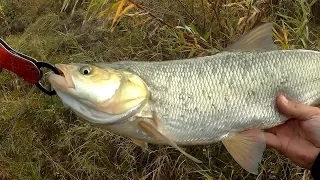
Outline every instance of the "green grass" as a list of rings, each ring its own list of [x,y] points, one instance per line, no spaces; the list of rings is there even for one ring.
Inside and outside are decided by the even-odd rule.
[[[179,59],[213,54],[235,41],[237,37],[260,24],[271,21],[275,22],[275,28],[278,33],[275,37],[276,42],[284,49],[302,48],[320,50],[320,30],[319,17],[313,17],[312,6],[320,1],[293,0],[292,2],[279,0],[279,4],[261,3],[252,4],[251,1],[198,1],[188,0],[170,1],[166,0],[152,1],[139,1],[145,9],[173,27],[168,27],[162,22],[152,18],[138,26],[134,26],[151,16],[145,15],[129,17],[125,15],[115,27],[113,32],[108,31],[116,8],[100,18],[96,16],[118,1],[88,0],[78,1],[30,0],[20,1],[16,0],[10,1],[0,0],[0,24],[4,22],[5,31],[0,30],[0,37],[8,42],[15,49],[39,60],[53,63],[62,63],[92,61],[105,62],[125,60],[136,60],[157,61]],[[211,179],[310,179],[310,172],[296,166],[282,155],[271,149],[267,149],[260,167],[260,174],[256,176],[249,174],[236,163],[220,142],[207,146],[197,146],[185,148],[187,152],[204,161],[204,164],[196,164],[171,147],[158,145],[149,145],[150,149],[146,153],[126,138],[93,126],[83,121],[64,106],[58,98],[46,96],[33,86],[24,82],[13,74],[3,71],[0,75],[0,179]],[[131,9],[130,14],[143,10]]]

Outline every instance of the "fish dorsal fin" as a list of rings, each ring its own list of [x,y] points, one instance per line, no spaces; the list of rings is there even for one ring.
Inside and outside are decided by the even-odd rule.
[[[272,38],[273,34],[272,27],[273,29],[273,23],[266,23],[250,31],[235,42],[223,50],[226,51],[234,51],[232,52],[239,51],[268,51],[277,50],[280,48],[275,44],[274,43]]]
[[[202,163],[201,161],[187,153],[183,150],[174,142],[157,130],[152,124],[153,123],[147,122],[149,121],[140,120],[138,123],[143,130],[144,128],[144,131],[151,135],[156,139],[161,141],[168,145],[170,145],[192,160],[198,163]]]

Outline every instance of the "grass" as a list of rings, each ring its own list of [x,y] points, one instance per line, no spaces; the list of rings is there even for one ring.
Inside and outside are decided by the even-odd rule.
[[[253,3],[249,0],[241,1],[198,1],[188,0],[170,1],[166,0],[150,1],[140,1],[138,6],[125,13],[110,32],[111,26],[120,1],[88,0],[61,1],[47,0],[4,1],[0,0],[0,23],[4,28],[0,30],[0,36],[14,48],[39,60],[53,63],[62,63],[92,61],[104,62],[108,61],[133,60],[161,61],[214,54],[233,42],[237,37],[263,22],[272,21],[276,23],[274,38],[282,49],[302,48],[320,50],[320,17],[315,17],[316,11],[312,11],[314,6],[319,6],[319,1],[296,0],[292,1],[270,1]],[[282,155],[271,149],[266,150],[260,169],[261,173],[257,176],[249,174],[240,167],[220,143],[204,146],[197,146],[185,148],[187,152],[204,161],[204,164],[195,164],[175,150],[168,146],[150,145],[150,150],[145,152],[127,139],[84,122],[63,105],[57,97],[48,97],[33,86],[24,82],[13,74],[3,71],[0,75],[0,179],[211,179],[310,179],[310,172],[298,167]]]

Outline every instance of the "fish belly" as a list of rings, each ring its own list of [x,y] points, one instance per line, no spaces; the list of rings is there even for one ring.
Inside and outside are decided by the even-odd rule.
[[[306,50],[289,50],[285,51],[255,52],[225,52],[212,56],[183,60],[159,62],[124,62],[123,66],[137,74],[144,80],[151,90],[153,108],[158,120],[159,131],[180,145],[206,144],[218,141],[226,137],[232,132],[237,132],[254,128],[264,129],[276,126],[283,123],[287,118],[278,113],[275,100],[278,93],[283,93],[293,100],[299,102],[309,104],[316,103],[320,95],[320,53]]]

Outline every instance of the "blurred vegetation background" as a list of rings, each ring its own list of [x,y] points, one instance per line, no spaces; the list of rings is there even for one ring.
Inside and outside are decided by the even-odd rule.
[[[320,49],[320,0],[178,0],[174,1],[164,0],[8,0],[0,0],[0,38],[4,39],[11,47],[38,60],[52,63],[87,62],[108,62],[124,60],[135,60],[158,61],[178,59],[215,54],[234,41],[240,36],[255,27],[266,22],[274,22],[274,41],[283,49]],[[128,139],[92,126],[74,115],[69,109],[65,108],[57,97],[46,96],[33,86],[24,82],[12,73],[4,71],[0,75],[0,179],[160,179],[288,179],[292,180],[310,179],[310,172],[295,165],[288,159],[272,149],[267,149],[260,167],[260,174],[257,176],[249,174],[236,163],[220,143],[204,146],[185,147],[186,151],[204,162],[203,164],[197,164],[186,158],[177,151],[168,146],[150,145],[149,151],[144,152]]]

